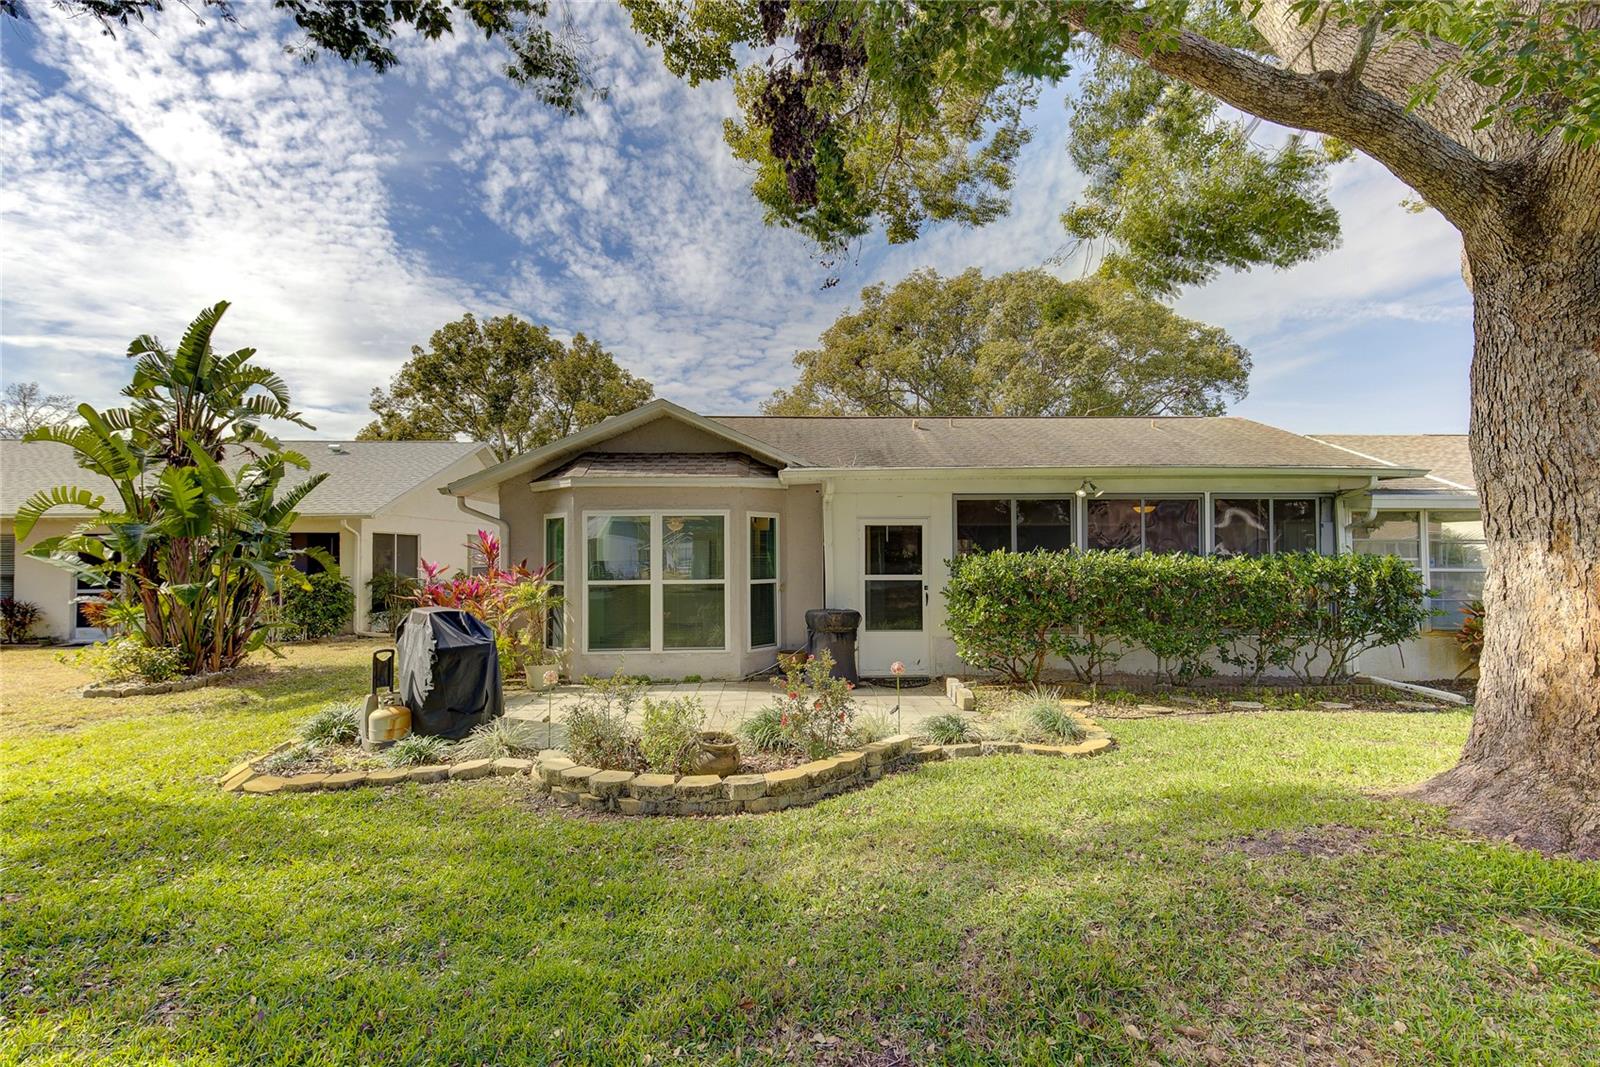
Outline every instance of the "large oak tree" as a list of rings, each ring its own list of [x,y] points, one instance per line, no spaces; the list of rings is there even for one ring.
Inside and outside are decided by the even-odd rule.
[[[1163,91],[1132,97],[1133,112],[1158,123],[1174,116],[1165,89],[1215,98],[1248,115],[1328,139],[1314,148],[1331,158],[1348,145],[1383,164],[1461,232],[1464,271],[1474,297],[1471,438],[1489,545],[1488,614],[1475,720],[1459,764],[1422,789],[1473,828],[1543,847],[1600,856],[1600,150],[1600,6],[1507,0],[1167,0],[1082,3],[1018,0],[917,3],[894,0],[626,0],[640,32],[662,46],[670,68],[694,81],[734,76],[744,118],[728,127],[735,152],[758,162],[753,190],[774,222],[797,227],[834,250],[881,222],[892,240],[913,239],[928,218],[983,223],[1002,213],[1034,88],[1114,52],[1156,76],[1129,80]],[[1108,239],[1122,275],[1182,284],[1178,270],[1295,262],[1336,233],[1316,203],[1313,146],[1294,145],[1275,175],[1261,166],[1244,168],[1270,193],[1307,207],[1285,228],[1246,201],[1209,219],[1173,207],[1230,202],[1214,181],[1240,150],[1273,161],[1238,141],[1211,147],[1213,166],[1188,167],[1204,154],[1181,150],[1173,178],[1111,150],[1098,180],[1110,210],[1094,210],[1093,196],[1066,220],[1074,234]],[[384,42],[404,22],[432,38],[449,31],[454,11],[440,0],[342,5],[333,0],[277,0],[307,33],[307,45],[381,68],[395,60]],[[481,0],[465,16],[482,32],[509,37],[514,57],[509,73],[570,111],[587,91],[573,45],[543,30],[543,2]],[[160,0],[65,0],[92,13],[159,10]],[[1115,191],[1142,186],[1169,198],[1152,207]],[[1190,116],[1179,131],[1222,128]],[[1125,147],[1113,128],[1102,139],[1109,150]],[[17,13],[20,0],[0,0],[0,12]]]
[[[777,392],[764,407],[768,414],[971,415],[1205,415],[1222,413],[1227,401],[1244,397],[1251,363],[1247,352],[1220,329],[1186,319],[1120,281],[1103,277],[1064,282],[1041,270],[1018,271],[987,279],[975,267],[947,279],[930,270],[917,271],[894,286],[875,285],[863,290],[861,307],[843,315],[822,334],[820,348],[798,352],[794,360],[801,373],[796,385]]]

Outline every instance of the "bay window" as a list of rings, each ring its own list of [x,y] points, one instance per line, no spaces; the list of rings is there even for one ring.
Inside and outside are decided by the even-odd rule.
[[[749,569],[750,649],[773,646],[778,643],[778,573],[779,564],[778,517],[774,515],[750,515],[749,520]]]
[[[589,651],[651,651],[726,648],[726,516],[718,514],[686,514],[652,512],[585,515],[586,636]]]
[[[544,537],[544,562],[550,568],[546,577],[552,596],[564,599],[566,586],[564,577],[566,524],[564,515],[552,515],[545,518]],[[551,609],[546,620],[545,644],[547,648],[559,650],[565,648],[565,606],[563,602]]]

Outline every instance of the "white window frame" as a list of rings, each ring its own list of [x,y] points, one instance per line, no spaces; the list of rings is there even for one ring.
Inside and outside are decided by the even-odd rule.
[[[1268,536],[1269,550],[1266,555],[1276,554],[1275,547],[1277,524],[1275,502],[1279,500],[1314,500],[1317,506],[1317,555],[1337,555],[1337,537],[1325,537],[1325,533],[1331,533],[1335,519],[1335,498],[1325,493],[1305,492],[1275,492],[1267,493],[1247,491],[1234,492],[1213,490],[1206,493],[1204,507],[1207,518],[1203,526],[1204,555],[1215,554],[1215,536],[1216,532],[1215,503],[1216,499],[1241,500],[1263,500],[1273,502],[1269,507]],[[1325,540],[1331,540],[1333,544],[1324,544]]]
[[[1088,532],[1087,513],[1092,501],[1132,500],[1140,502],[1141,506],[1147,501],[1196,501],[1200,513],[1197,528],[1197,548],[1193,555],[1207,555],[1210,549],[1209,526],[1210,501],[1207,493],[1198,491],[1154,492],[1142,493],[1106,493],[1083,500],[1081,534],[1076,541],[1086,551],[1106,551],[1088,546],[1087,541]],[[1141,542],[1138,554],[1147,554],[1148,550],[1145,546],[1148,513],[1140,511]]]
[[[782,647],[782,600],[781,585],[783,542],[783,526],[780,515],[774,512],[748,511],[745,515],[745,583],[747,588],[746,605],[747,610],[746,625],[747,635],[746,652]],[[774,576],[770,579],[758,579],[753,577],[752,561],[750,557],[750,539],[751,521],[758,518],[770,519],[773,523],[774,561]],[[773,589],[774,621],[772,642],[760,645],[754,643],[753,613],[749,590],[758,585],[771,585]]]
[[[951,543],[954,552],[959,554],[960,528],[959,503],[969,501],[1003,501],[1009,503],[1009,517],[1010,543],[1006,551],[1017,552],[1019,522],[1017,504],[1022,501],[1050,500],[1068,502],[1070,506],[1069,532],[1073,550],[1081,550],[1084,543],[1084,517],[1083,502],[1074,491],[1061,492],[956,494],[952,496],[951,513]]]
[[[1420,509],[1420,523],[1419,536],[1425,586],[1430,590],[1434,587],[1433,574],[1476,574],[1486,579],[1487,563],[1476,567],[1437,566],[1432,563],[1432,540],[1429,530],[1433,514],[1477,514],[1480,525],[1483,521],[1481,509],[1465,508],[1441,508]],[[1451,633],[1459,629],[1460,623],[1449,624],[1430,616],[1429,628]],[[1443,608],[1441,601],[1459,603],[1452,598],[1430,596],[1428,598],[1430,608]],[[1476,599],[1482,600],[1482,583]],[[1487,542],[1485,535],[1485,551]]]
[[[563,558],[557,562],[562,572],[562,579],[547,581],[553,590],[562,598],[562,604],[556,607],[552,615],[558,617],[563,640],[559,645],[550,645],[551,628],[548,624],[543,639],[545,649],[552,651],[564,651],[571,618],[567,612],[566,590],[571,581],[565,574],[568,543],[567,537],[570,533],[570,527],[567,523],[567,515],[563,512],[545,514],[541,528],[543,535],[541,550],[547,565],[553,561],[548,558],[550,541],[549,536],[550,523],[557,522],[564,524],[563,545]]]
[[[376,538],[383,537],[392,539],[392,557],[399,563],[398,538],[403,536],[414,538],[417,545],[416,559],[417,563],[415,570],[407,577],[420,578],[422,573],[421,566],[423,558],[421,538],[420,534],[403,531],[392,531],[374,530],[368,532],[368,547],[372,554],[373,575],[379,573],[376,568],[377,552]],[[401,573],[397,569],[394,573]]]
[[[611,508],[582,511],[580,516],[582,544],[580,552],[583,617],[581,648],[585,654],[621,656],[647,654],[700,654],[732,651],[731,635],[732,623],[731,597],[733,557],[727,550],[731,521],[731,509],[688,506],[679,508]],[[650,520],[651,577],[644,580],[593,580],[589,579],[588,528],[590,518],[646,517]],[[588,593],[591,585],[606,587],[617,586],[648,586],[650,590],[650,646],[646,648],[620,649],[594,649],[590,648],[588,619],[589,607]],[[662,521],[665,516],[682,517],[721,517],[724,529],[724,575],[722,579],[664,579],[662,563]],[[707,585],[720,583],[723,589],[724,637],[722,645],[690,648],[668,648],[664,646],[664,585]]]
[[[1418,558],[1414,563],[1408,560],[1420,574],[1425,589],[1433,589],[1433,573],[1475,573],[1487,576],[1487,566],[1476,568],[1452,567],[1435,567],[1431,561],[1431,546],[1429,532],[1430,516],[1434,513],[1476,513],[1482,522],[1482,509],[1459,505],[1433,508],[1410,506],[1380,507],[1373,509],[1380,516],[1386,513],[1416,514],[1418,526]],[[1430,616],[1426,624],[1428,630],[1443,633],[1453,633],[1459,626],[1445,623]],[[1351,522],[1350,551],[1355,552],[1355,538],[1353,529],[1359,517],[1352,513]],[[1443,600],[1430,595],[1426,598],[1430,609],[1438,607],[1437,600]]]

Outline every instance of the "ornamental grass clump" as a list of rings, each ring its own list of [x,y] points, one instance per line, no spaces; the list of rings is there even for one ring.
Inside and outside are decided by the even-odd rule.
[[[1078,717],[1062,703],[1062,695],[1059,690],[1035,688],[1021,701],[1017,712],[1034,728],[1038,737],[1044,742],[1075,743],[1083,740],[1086,733]]]
[[[702,757],[700,733],[705,722],[705,708],[698,699],[689,696],[661,701],[644,700],[639,748],[645,766],[653,773],[686,775],[697,773]]]
[[[922,732],[932,744],[948,745],[974,742],[980,740],[981,736],[975,724],[967,718],[954,712],[932,716],[922,724]]]
[[[872,711],[857,716],[850,733],[850,743],[852,747],[859,747],[883,740],[894,735],[897,731],[894,719],[886,711]]]
[[[414,766],[446,762],[451,754],[452,744],[445,739],[436,736],[412,734],[396,742],[386,753],[386,760],[392,766]]]
[[[349,744],[355,741],[358,735],[358,716],[361,711],[360,703],[352,701],[328,702],[300,725],[299,733],[302,739],[313,744]]]
[[[540,747],[538,739],[540,733],[533,724],[525,721],[498,717],[476,727],[467,737],[456,743],[453,752],[454,757],[461,760],[494,759],[537,755]]]

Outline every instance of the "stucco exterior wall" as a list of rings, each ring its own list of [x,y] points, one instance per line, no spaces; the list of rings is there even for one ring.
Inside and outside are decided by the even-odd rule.
[[[501,484],[501,507],[511,529],[510,540],[531,562],[544,563],[544,519],[557,514],[566,518],[566,593],[567,673],[572,677],[608,675],[618,670],[660,678],[679,678],[690,675],[719,679],[739,678],[774,665],[776,648],[750,649],[748,520],[752,514],[775,514],[779,517],[778,648],[799,645],[805,640],[804,611],[821,605],[823,567],[820,487],[760,488],[741,486],[585,486],[536,492],[518,479]],[[726,575],[729,583],[726,651],[586,652],[583,519],[587,512],[630,510],[724,511],[728,513]]]
[[[863,525],[869,522],[902,520],[926,522],[927,603],[924,618],[925,644],[920,648],[896,635],[875,635],[863,630],[860,642],[860,667],[864,674],[883,674],[892,660],[903,661],[911,673],[938,675],[969,672],[946,629],[943,595],[955,542],[955,497],[973,495],[1071,495],[1084,479],[1076,475],[990,477],[955,474],[885,476],[876,474],[834,476],[827,520],[831,567],[828,572],[827,605],[865,611]],[[1094,482],[1105,495],[1142,494],[1202,495],[1303,493],[1327,496],[1366,485],[1365,480],[1296,476],[1175,477],[1154,474],[1117,478],[1096,476]],[[1423,680],[1453,677],[1464,663],[1449,636],[1426,632],[1422,637],[1397,647],[1371,650],[1357,660],[1360,671],[1400,680]],[[1116,669],[1138,675],[1155,671],[1154,658],[1140,651],[1126,655]],[[1335,507],[1335,532],[1339,551],[1348,551],[1348,507]],[[1208,501],[1202,500],[1202,544],[1209,546]],[[1084,505],[1080,502],[1074,514],[1076,529],[1083,529]]]
[[[61,642],[72,640],[75,614],[72,604],[75,587],[74,576],[69,572],[44,561],[24,556],[27,549],[44,539],[69,534],[79,520],[45,518],[37,523],[26,541],[18,539],[16,545],[14,583],[14,598],[38,605],[42,613],[32,632],[35,638],[48,638]],[[15,535],[14,522],[0,519],[0,532]]]

